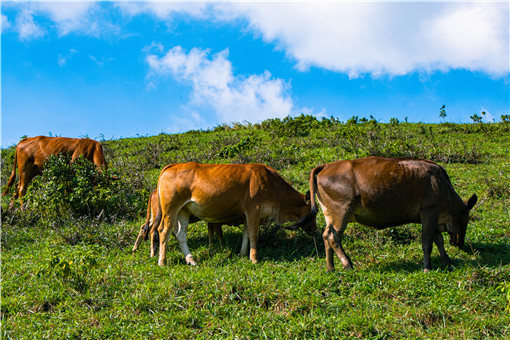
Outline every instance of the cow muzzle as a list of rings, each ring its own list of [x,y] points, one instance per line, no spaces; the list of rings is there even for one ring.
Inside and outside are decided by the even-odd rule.
[[[450,244],[457,247],[461,249],[464,247],[464,237],[459,233],[449,233],[450,239]]]

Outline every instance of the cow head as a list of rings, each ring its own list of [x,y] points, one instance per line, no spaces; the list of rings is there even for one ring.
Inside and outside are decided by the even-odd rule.
[[[473,194],[466,203],[465,201],[460,211],[456,214],[452,216],[451,222],[447,225],[447,229],[450,237],[450,244],[454,245],[460,248],[464,247],[466,231],[469,220],[469,213],[477,201],[477,195]]]
[[[301,194],[302,198],[302,202],[294,207],[293,216],[287,219],[288,220],[298,222],[285,229],[293,230],[301,228],[306,232],[310,234],[314,233],[317,230],[315,218],[315,214],[312,219],[310,216],[311,204],[310,197],[310,193],[309,191],[304,195]]]

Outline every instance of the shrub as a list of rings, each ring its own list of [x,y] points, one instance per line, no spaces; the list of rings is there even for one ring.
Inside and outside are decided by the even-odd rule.
[[[122,180],[114,181],[105,173],[96,169],[95,165],[81,157],[71,163],[69,155],[52,155],[47,159],[42,176],[37,177],[32,183],[25,198],[28,212],[35,213],[44,218],[56,218],[68,215],[75,217],[91,217],[109,220],[120,218],[135,218],[144,208],[144,192],[135,191]]]

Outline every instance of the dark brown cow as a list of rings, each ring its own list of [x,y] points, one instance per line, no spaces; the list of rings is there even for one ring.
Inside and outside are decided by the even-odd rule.
[[[356,222],[379,229],[410,223],[422,223],[422,247],[424,255],[424,272],[431,269],[430,258],[433,242],[437,246],[443,261],[449,266],[451,261],[445,251],[442,232],[447,231],[453,244],[463,248],[469,216],[469,212],[478,200],[475,194],[466,202],[462,201],[455,191],[445,170],[434,162],[426,160],[396,159],[377,157],[371,157],[355,160],[345,160],[318,166],[310,172],[310,190],[313,196],[310,213],[293,227],[300,227],[316,217],[317,211],[315,200],[316,195],[325,216],[326,226],[323,235],[326,252],[326,260],[328,272],[334,270],[333,250],[342,262],[344,268],[352,268],[352,262],[345,253],[341,243],[343,233],[349,222]]]
[[[54,137],[39,136],[35,137],[27,138],[18,143],[15,152],[13,170],[2,196],[6,194],[14,183],[16,176],[16,166],[19,170],[19,179],[13,199],[25,196],[30,181],[36,176],[42,173],[43,167],[45,162],[50,155],[63,153],[67,153],[71,155],[71,162],[80,156],[82,156],[95,164],[99,167],[104,167],[106,171],[107,166],[103,152],[102,146],[99,142],[89,139],[83,139],[59,137]]]
[[[248,241],[250,245],[250,259],[257,264],[257,251],[256,247],[258,236],[259,224],[261,220],[270,220],[280,224],[289,221],[296,221],[310,211],[310,205],[305,196],[295,190],[273,169],[262,164],[200,164],[192,162],[168,165],[161,171],[158,181],[158,188],[162,213],[162,224],[159,228],[160,251],[158,265],[166,265],[166,245],[171,231],[174,233],[188,264],[196,265],[189,250],[186,237],[188,225],[191,215],[211,223],[223,223],[239,219],[246,220],[243,236],[243,240],[240,255],[246,255],[248,251]],[[309,227],[316,227],[313,223]]]
[[[150,194],[147,210],[146,222],[141,226],[140,231],[132,251],[135,252],[139,247],[142,240],[146,240],[150,234],[151,242],[151,251],[150,256],[154,258],[156,245],[159,239],[157,232],[157,230],[161,221],[161,213],[158,191],[157,189]],[[208,229],[209,245],[213,245],[212,244],[215,233],[218,237],[220,245],[223,245],[222,223],[208,223]],[[245,221],[240,220],[224,224],[231,225],[240,225]],[[199,219],[192,215],[190,218],[189,223],[194,223],[199,221]]]

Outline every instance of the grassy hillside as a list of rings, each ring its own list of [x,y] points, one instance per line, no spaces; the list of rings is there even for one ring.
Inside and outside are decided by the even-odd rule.
[[[407,337],[445,338],[510,337],[510,312],[507,297],[510,279],[510,124],[415,124],[392,121],[387,124],[354,117],[344,124],[336,120],[302,116],[255,124],[236,124],[205,131],[103,141],[111,171],[122,179],[113,186],[99,184],[92,190],[60,192],[51,176],[40,177],[31,187],[26,211],[8,210],[9,197],[2,198],[2,277],[2,338],[50,338],[73,337],[96,338],[183,338],[200,337],[285,338],[329,338],[333,337],[384,338]],[[455,264],[452,272],[441,269],[440,257],[435,246],[432,255],[433,272],[423,274],[419,225],[409,225],[378,231],[355,224],[348,226],[343,244],[355,267],[354,271],[343,271],[337,259],[337,272],[326,273],[323,242],[298,231],[285,231],[271,224],[261,229],[259,244],[260,264],[254,265],[246,258],[238,258],[243,231],[235,227],[223,227],[227,245],[208,247],[206,224],[202,222],[190,226],[188,237],[191,250],[199,266],[187,267],[175,239],[169,242],[166,267],[157,267],[157,258],[149,259],[149,245],[143,243],[139,252],[132,256],[131,249],[144,218],[147,197],[156,184],[159,171],[168,163],[192,161],[208,163],[264,163],[276,169],[301,192],[307,191],[309,170],[318,164],[370,155],[433,159],[446,169],[457,192],[465,198],[476,192],[480,200],[473,210],[464,251],[446,244],[446,250]],[[2,186],[11,172],[14,147],[2,150]],[[95,199],[105,203],[103,211],[90,208]],[[320,228],[324,228],[324,219],[320,214],[317,221]],[[88,185],[84,177],[77,180],[78,185]]]

